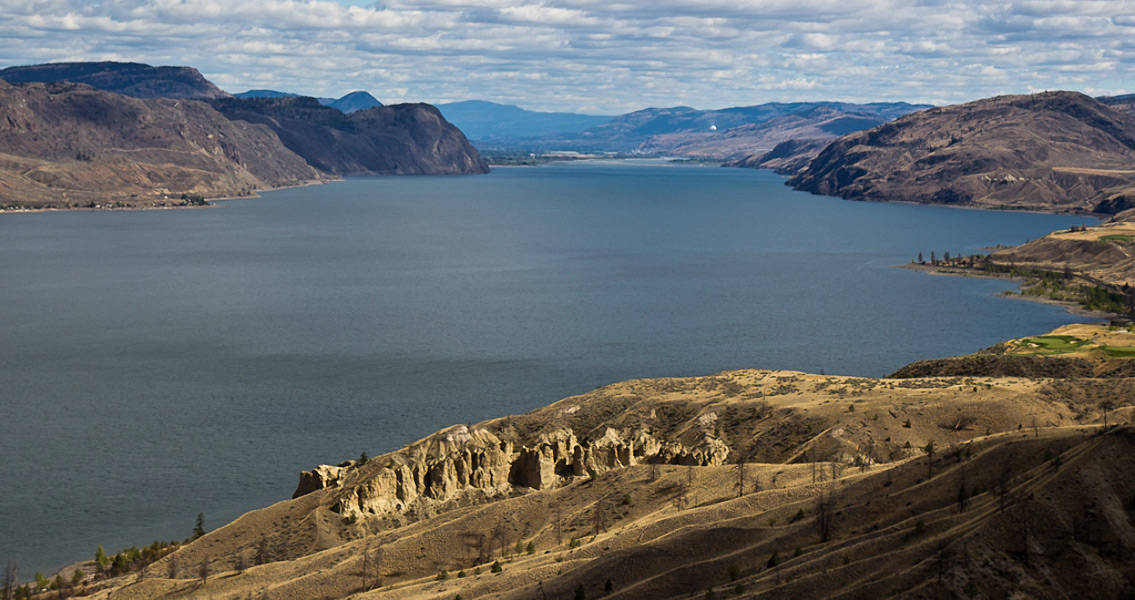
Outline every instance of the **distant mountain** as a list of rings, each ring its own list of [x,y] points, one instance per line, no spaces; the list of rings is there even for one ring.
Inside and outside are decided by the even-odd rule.
[[[0,83],[0,154],[0,207],[61,208],[94,205],[148,206],[181,204],[181,194],[209,197],[245,195],[257,190],[322,179],[321,175],[296,154],[286,148],[270,128],[229,120],[205,103],[163,98],[139,99],[68,82],[12,84]]]
[[[340,98],[315,98],[320,104],[338,109],[345,114],[376,107],[383,106],[383,104],[366,91],[356,91],[347,94]],[[256,89],[232,95],[237,98],[247,99],[254,98],[286,98],[305,97],[299,94],[265,89]]]
[[[1099,97],[1096,99],[1116,110],[1135,116],[1135,94],[1127,94],[1125,95]]]
[[[774,117],[758,123],[742,125],[723,130],[715,129],[660,134],[651,136],[637,148],[638,152],[705,159],[740,159],[753,155],[757,150],[766,151],[784,141],[802,139],[836,138],[847,133],[871,128],[891,120],[878,115],[846,112],[827,106],[816,106],[793,113]]]
[[[297,94],[266,89],[254,89],[244,92],[233,94],[234,97],[239,98],[271,98],[294,97],[301,96]]]
[[[904,102],[859,104],[839,102],[806,102],[784,103],[773,102],[759,105],[712,110],[701,110],[683,106],[668,108],[649,108],[617,117],[605,124],[588,130],[572,141],[579,145],[594,145],[610,150],[626,152],[656,152],[674,147],[675,155],[686,156],[680,148],[665,138],[660,141],[651,138],[673,134],[700,134],[705,141],[712,139],[710,134],[718,135],[739,127],[758,125],[775,119],[794,116],[803,117],[793,126],[804,127],[803,120],[814,120],[820,128],[829,127],[825,135],[839,135],[854,127],[867,127],[890,120],[900,115],[928,108],[928,105],[912,105]],[[704,145],[688,156],[728,156],[747,155],[761,149],[767,149],[788,137],[773,140],[753,141],[760,144],[745,151],[742,144],[728,143],[728,149],[715,151]],[[849,118],[824,125],[820,121],[830,120],[839,113],[846,114]]]
[[[281,98],[234,98],[214,100],[212,106],[233,121],[261,124],[272,129],[287,147],[320,171],[337,175],[409,174],[455,174],[488,172],[488,167],[460,130],[446,121],[435,107],[425,104],[404,104],[379,107],[347,114],[309,97],[285,97]]]
[[[337,109],[345,114],[349,114],[358,111],[382,106],[384,105],[369,93],[364,91],[355,91],[347,94],[338,99],[331,99],[319,98],[320,103]]]
[[[1128,208],[1135,199],[1135,117],[1112,109],[1098,101],[1076,92],[1047,92],[1041,94],[999,97],[914,113],[875,128],[841,137],[826,147],[806,169],[788,181],[797,189],[858,200],[903,201],[997,208],[1113,212]]]
[[[223,98],[231,96],[207,80],[196,69],[189,67],[156,67],[139,63],[105,62],[81,62],[77,63],[52,63],[39,65],[11,67],[0,71],[0,78],[10,83],[67,81],[86,84],[99,89],[137,98],[170,98],[209,99]]]
[[[576,133],[605,123],[613,117],[571,113],[530,111],[516,106],[476,100],[450,103],[436,105],[449,121],[461,129],[472,140],[498,141],[505,140],[521,140]]]

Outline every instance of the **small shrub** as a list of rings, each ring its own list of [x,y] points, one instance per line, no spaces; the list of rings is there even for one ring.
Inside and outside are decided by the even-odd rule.
[[[798,557],[802,555],[803,553],[802,549],[799,547],[797,547],[794,552],[793,557]]]
[[[773,568],[777,566],[780,562],[779,558],[778,553],[774,550],[769,559],[767,563],[767,568]]]
[[[905,420],[902,426],[905,428],[911,428],[912,426],[911,419],[906,419],[908,420]]]
[[[448,580],[449,576],[446,570],[442,570],[435,578],[439,581],[443,581]]]
[[[800,509],[789,521],[789,523],[794,523],[801,520],[805,518],[804,510]]]
[[[569,548],[579,548],[581,545],[580,539],[576,538],[572,538],[569,543]]]
[[[495,561],[491,567],[491,572],[494,573],[500,573],[504,570],[503,569],[499,561]]]
[[[728,573],[729,581],[736,581],[740,575],[740,571],[739,567],[735,564],[731,564],[728,568]]]
[[[464,570],[460,570],[457,575],[458,578],[465,578],[467,575],[465,571]]]
[[[583,584],[579,584],[575,590],[574,595],[574,600],[586,600],[586,590]]]
[[[608,594],[612,593],[614,588],[612,580],[609,577],[604,584],[604,592]]]
[[[535,553],[536,549],[533,542],[530,541],[527,545],[526,550],[527,555],[531,555]]]
[[[629,506],[633,504],[633,501],[630,494],[628,493],[623,496],[621,503],[622,505]]]

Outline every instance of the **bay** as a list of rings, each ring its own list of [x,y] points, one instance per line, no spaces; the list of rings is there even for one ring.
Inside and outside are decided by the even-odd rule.
[[[994,297],[1011,283],[938,277],[891,267],[931,251],[967,254],[998,243],[1013,244],[1088,220],[1076,217],[853,202],[792,192],[772,173],[642,161],[569,163],[529,168],[501,168],[486,176],[358,178],[321,186],[283,190],[202,210],[9,214],[0,218],[0,561],[19,559],[23,578],[92,555],[98,543],[110,550],[188,536],[200,511],[212,529],[247,511],[290,497],[300,469],[391,450],[447,425],[525,412],[565,397],[628,378],[698,375],[749,367],[880,377],[914,360],[972,352],[1004,339],[1039,333],[1077,319],[1060,308]]]

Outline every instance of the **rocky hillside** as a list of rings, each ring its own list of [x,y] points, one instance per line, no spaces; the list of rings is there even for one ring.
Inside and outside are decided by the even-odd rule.
[[[313,98],[301,97],[233,98],[213,101],[212,105],[226,117],[238,122],[261,124],[273,130],[287,147],[322,172],[338,175],[407,174],[459,174],[488,172],[488,167],[460,130],[448,123],[435,107],[425,104],[406,104],[377,107],[345,114],[337,109],[323,105]]]
[[[753,154],[739,160],[726,163],[722,166],[761,169],[769,169],[781,174],[792,175],[804,169],[832,140],[831,136],[820,138],[792,139],[779,143],[770,151],[763,153]]]
[[[7,68],[0,71],[0,79],[13,83],[39,82],[44,83],[63,81],[86,84],[99,89],[138,98],[183,98],[209,100],[231,96],[203,77],[196,69],[189,67],[153,66],[137,63],[109,62],[77,62],[73,63],[55,63]]]
[[[874,379],[749,370],[692,378],[628,381],[564,400],[531,413],[445,429],[394,452],[303,472],[294,498],[248,514],[162,558],[144,573],[87,583],[92,598],[176,598],[191,594],[213,598],[552,598],[583,597],[646,598],[731,597],[883,598],[1115,596],[1135,574],[1129,555],[1135,548],[1135,484],[1127,475],[1135,466],[1135,429],[1100,427],[1131,419],[1134,384],[1129,378],[1032,379],[997,375]]]
[[[71,83],[9,85],[0,80],[0,208],[63,208],[87,206],[143,206],[184,204],[183,194],[208,197],[243,195],[257,190],[321,179],[321,175],[297,155],[286,148],[268,127],[229,120],[206,104],[190,100],[133,98]]]
[[[1071,92],[1050,92],[1023,96],[1005,96],[914,113],[873,129],[844,136],[823,150],[806,169],[788,182],[798,189],[857,200],[921,202],[992,208],[1008,208],[1079,212],[1116,212],[1121,199],[1131,197],[1135,188],[1135,119],[1082,94]]]

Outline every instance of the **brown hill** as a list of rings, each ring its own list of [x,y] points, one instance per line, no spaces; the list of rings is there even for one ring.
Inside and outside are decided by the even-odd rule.
[[[132,98],[72,83],[10,85],[0,81],[0,207],[36,208],[99,205],[143,206],[180,204],[180,194],[214,197],[248,194],[256,190],[318,180],[322,176],[281,144],[270,128],[229,120],[205,103],[189,100]]]
[[[569,598],[582,586],[584,597],[645,598],[733,597],[776,598],[1116,597],[1135,582],[1135,483],[1128,475],[1135,466],[1135,431],[1127,425],[1105,431],[1094,423],[1131,419],[1132,379],[973,377],[871,379],[750,370],[693,378],[629,381],[567,399],[532,413],[447,429],[386,455],[305,472],[295,498],[255,511],[177,550],[146,569],[144,580],[133,574],[90,584],[92,598],[434,598]],[[199,578],[201,564],[212,574],[203,585]],[[246,569],[258,557],[274,561]]]
[[[873,129],[844,136],[823,150],[806,170],[792,178],[789,183],[801,190],[859,200],[922,202],[984,207],[1086,212],[1098,210],[1116,212],[1115,197],[1130,196],[1135,188],[1135,119],[1084,95],[1072,92],[1048,92],[1023,96],[1004,96],[914,113]]]
[[[213,106],[233,121],[261,124],[272,129],[287,147],[323,172],[338,175],[407,174],[460,174],[489,172],[486,164],[461,131],[446,121],[435,107],[425,104],[405,104],[379,107],[344,114],[337,109],[321,105],[315,98],[297,97],[232,99],[213,100]]]
[[[203,77],[199,71],[191,67],[155,66],[138,63],[108,62],[71,62],[11,67],[0,71],[0,78],[12,84],[33,82],[46,83],[64,81],[87,84],[95,88],[138,98],[182,98],[207,100],[231,96]]]

